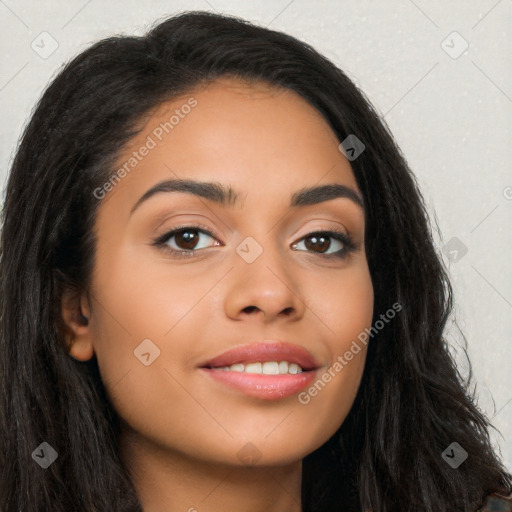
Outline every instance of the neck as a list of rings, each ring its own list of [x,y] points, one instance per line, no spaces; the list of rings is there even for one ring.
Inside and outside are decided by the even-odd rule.
[[[182,453],[162,448],[128,429],[123,429],[120,438],[120,451],[122,460],[129,472],[144,512],[222,512],[235,509],[239,512],[301,512],[302,461],[298,461],[284,466],[268,467],[252,467],[241,465],[217,464],[188,457]]]

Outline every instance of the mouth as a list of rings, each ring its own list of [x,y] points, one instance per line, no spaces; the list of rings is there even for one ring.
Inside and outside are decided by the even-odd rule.
[[[284,342],[266,341],[243,346],[236,347],[202,364],[199,368],[214,380],[242,392],[247,395],[266,400],[279,400],[294,394],[309,384],[314,379],[317,369],[321,367],[307,350],[299,346]]]
[[[204,368],[220,371],[233,371],[243,373],[271,375],[284,375],[301,373],[304,371],[308,371],[315,368],[309,368],[305,369],[296,363],[284,360],[282,361],[259,361],[240,363],[236,363],[229,365],[217,367],[207,366]]]
[[[201,368],[218,369],[251,373],[263,373],[269,375],[274,375],[284,373],[296,374],[302,371],[309,371],[317,369],[320,365],[309,351],[301,346],[282,341],[272,341],[268,340],[235,347],[201,364]]]

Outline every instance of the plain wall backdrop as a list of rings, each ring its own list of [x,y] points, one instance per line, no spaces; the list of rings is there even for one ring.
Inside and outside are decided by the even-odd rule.
[[[448,266],[455,292],[455,311],[447,334],[463,374],[467,372],[462,338],[452,320],[456,321],[466,337],[481,409],[490,417],[502,436],[490,431],[507,467],[512,471],[512,149],[512,0],[386,0],[342,1],[326,0],[241,0],[154,1],[114,0],[62,0],[56,1],[0,0],[0,105],[3,121],[0,126],[0,173],[3,187],[21,132],[44,88],[65,62],[101,38],[118,34],[142,35],[158,19],[187,10],[206,10],[239,16],[263,26],[288,33],[310,44],[341,68],[362,89],[388,125],[417,178],[429,209],[437,246]]]

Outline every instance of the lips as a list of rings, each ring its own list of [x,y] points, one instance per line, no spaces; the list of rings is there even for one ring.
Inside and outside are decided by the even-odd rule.
[[[303,347],[283,341],[275,341],[267,340],[233,348],[224,352],[200,365],[201,368],[216,368],[233,365],[239,363],[246,364],[259,362],[280,361],[286,361],[299,365],[304,371],[317,370],[320,366],[313,356]]]

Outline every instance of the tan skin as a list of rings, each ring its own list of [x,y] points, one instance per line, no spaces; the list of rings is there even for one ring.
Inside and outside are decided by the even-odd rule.
[[[69,355],[84,362],[96,354],[109,399],[122,419],[121,456],[129,469],[145,512],[215,512],[235,509],[241,512],[301,511],[301,460],[328,440],[342,424],[353,402],[362,374],[366,352],[365,348],[307,404],[300,404],[296,394],[274,402],[249,396],[206,377],[197,365],[233,347],[256,341],[280,338],[304,347],[320,362],[319,377],[347,350],[357,335],[372,324],[373,290],[364,247],[364,214],[362,208],[348,198],[336,198],[312,205],[290,208],[290,195],[301,188],[335,183],[347,186],[360,194],[349,162],[338,149],[339,142],[322,115],[294,92],[223,78],[158,106],[144,121],[144,128],[121,152],[118,161],[121,166],[163,120],[193,96],[198,103],[101,202],[96,221],[97,253],[90,289],[80,297],[80,304],[63,301],[63,317],[74,333]],[[185,192],[159,193],[141,203],[130,216],[131,208],[155,183],[173,178],[220,182],[239,193],[239,203],[223,205]],[[199,222],[215,234],[214,238],[199,230],[196,256],[181,259],[151,242],[173,229]],[[311,245],[311,234],[335,228],[350,234],[358,248],[342,258],[325,258],[322,253],[334,253],[344,246],[333,237],[321,246]],[[160,356],[146,367],[133,353],[143,339],[150,339],[160,349]],[[264,250],[250,265],[235,250],[250,235]],[[250,467],[239,457],[239,450],[249,443],[256,447],[260,458]],[[176,234],[166,242],[174,250],[191,250]],[[78,309],[89,321],[85,326],[76,321]]]

